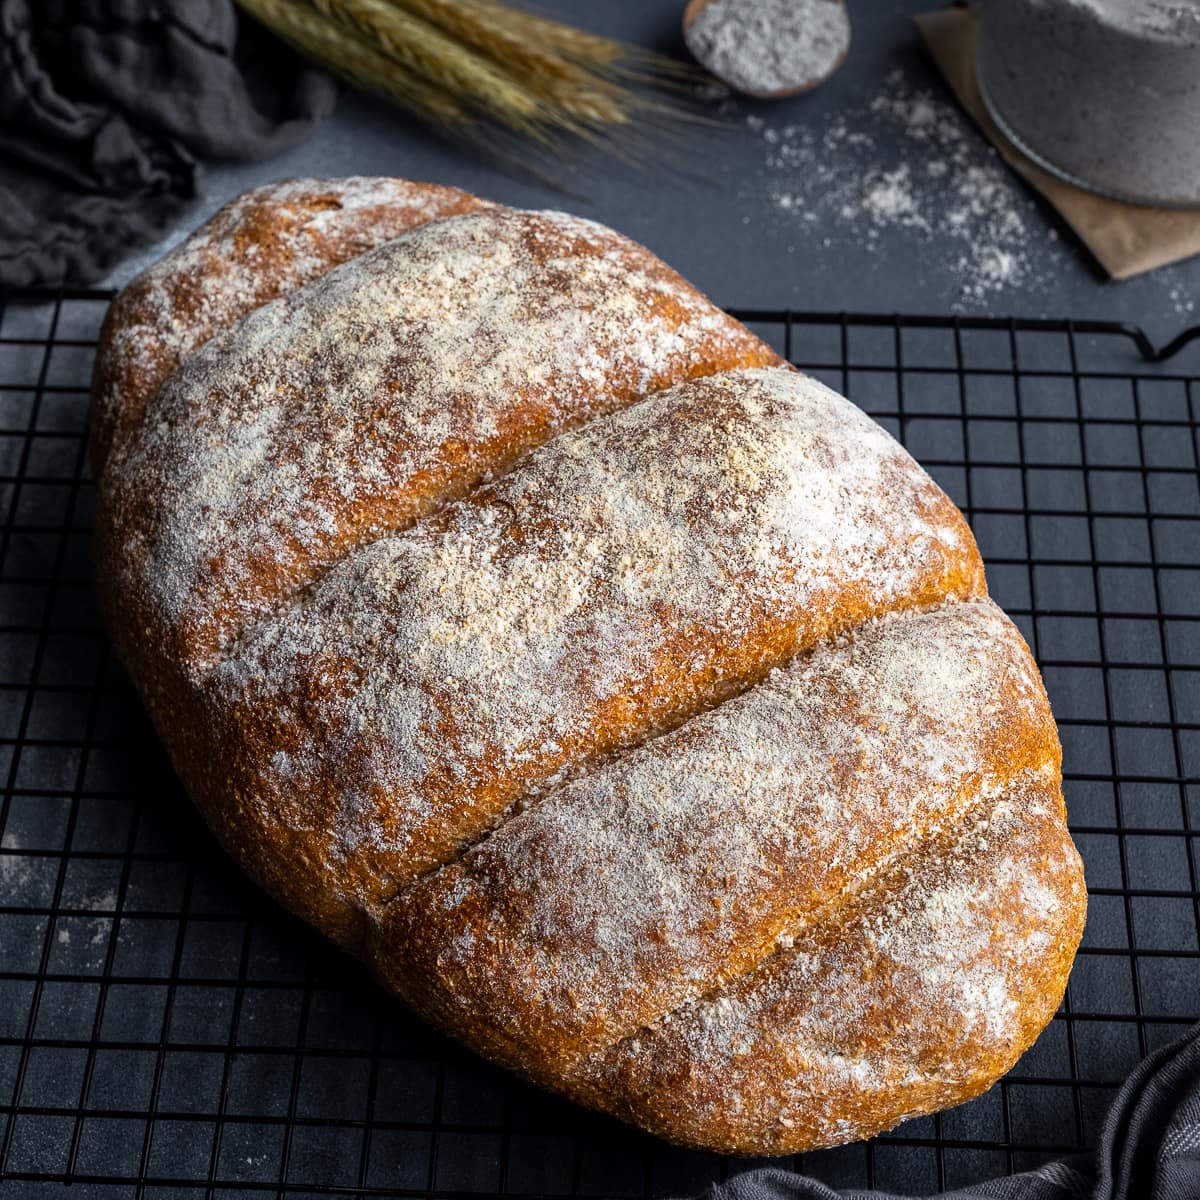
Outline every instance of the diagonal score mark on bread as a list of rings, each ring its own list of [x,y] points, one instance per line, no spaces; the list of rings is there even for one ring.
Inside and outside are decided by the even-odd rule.
[[[797,373],[640,247],[601,227],[559,214],[520,213],[400,181],[312,181],[269,188],[235,204],[114,305],[97,367],[94,451],[101,468],[98,546],[104,606],[120,650],[189,790],[230,851],[283,901],[360,955],[405,999],[473,1046],[540,1081],[675,1139],[727,1149],[779,1152],[856,1136],[979,1091],[1016,1059],[1060,997],[1083,915],[1078,863],[1063,824],[1057,736],[1028,648],[986,596],[979,557],[962,516],[910,456],[851,404]],[[1041,981],[1003,1029],[935,1013],[916,978],[875,998],[899,1023],[893,1042],[871,1041],[869,1011],[855,1025],[877,1068],[847,1116],[830,1116],[844,1078],[776,1046],[782,1074],[756,1074],[737,1058],[758,1017],[752,999],[764,979],[795,1001],[789,947],[847,927],[890,879],[879,919],[909,929],[903,879],[933,878],[932,846],[996,866],[977,846],[980,826],[1020,809],[1046,836],[1014,843],[1014,859],[1060,900],[1044,913],[1008,900],[963,971],[967,981],[1018,969]],[[686,1054],[720,1013],[738,1011],[749,1024],[723,1041],[741,1085],[724,1089]],[[962,1070],[937,1068],[938,1045]],[[920,1071],[888,1071],[917,1053]]]
[[[332,268],[434,219],[491,207],[487,202],[456,189],[398,179],[356,177],[343,180],[293,180],[253,189],[230,202],[186,241],[131,282],[110,305],[101,335],[89,418],[93,467],[99,475],[115,436],[136,421],[169,375],[204,343],[262,305],[301,286]]]
[[[697,997],[716,981],[723,985],[757,966],[786,937],[811,922],[830,919],[876,874],[1034,775],[1057,780],[1060,756],[1044,692],[1020,634],[989,600],[973,600],[932,609],[889,614],[772,672],[767,681],[543,797],[461,859],[415,885],[379,925],[379,971],[419,1008],[431,1009],[424,990],[456,997],[450,1025],[536,1077],[576,1073],[583,1060]],[[505,946],[506,971],[481,976],[475,971],[481,937]]]
[[[147,598],[181,662],[201,675],[247,625],[296,594],[351,548],[427,515],[556,434],[682,379],[731,367],[776,363],[777,356],[640,247],[605,228],[569,216],[494,209],[435,222],[377,248],[255,311],[192,355],[164,384],[148,413],[113,444],[107,474],[143,476],[161,461],[173,464],[159,488],[122,506],[118,489],[105,513],[123,547],[117,570],[127,563],[156,594]],[[171,564],[171,571],[145,571],[143,561]]]
[[[574,1083],[574,1095],[674,1140],[734,1152],[778,1153],[834,1145],[889,1129],[901,1120],[956,1105],[981,1093],[1016,1062],[1055,1013],[1082,930],[1086,898],[1079,858],[1065,826],[1057,774],[1030,773],[869,880],[838,913],[838,920],[814,921],[738,980],[614,1046]]]
[[[237,791],[251,791],[282,839],[294,824],[328,830],[329,890],[343,891],[348,908],[373,907],[418,874],[452,858],[521,797],[551,787],[561,773],[718,702],[804,649],[881,612],[977,591],[983,583],[971,537],[959,514],[898,444],[845,400],[799,373],[773,368],[724,373],[685,383],[551,441],[493,485],[405,532],[367,544],[341,561],[299,605],[258,626],[254,639],[205,679],[210,710],[224,716]],[[303,780],[303,812],[291,800]],[[307,696],[339,697],[313,708]]]

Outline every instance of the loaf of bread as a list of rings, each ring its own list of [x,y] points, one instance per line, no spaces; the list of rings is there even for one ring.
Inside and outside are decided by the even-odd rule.
[[[1014,1063],[1056,1011],[1082,930],[1086,892],[1063,812],[1058,736],[1037,669],[1019,633],[987,596],[981,560],[963,516],[898,443],[845,399],[795,370],[641,247],[596,224],[561,214],[516,211],[428,185],[362,179],[284,183],[238,199],[114,301],[97,358],[91,444],[98,483],[97,574],[108,627],[186,787],[230,853],[281,901],[370,965],[384,984],[439,1027],[532,1080],[681,1143],[740,1153],[786,1153],[853,1140],[979,1094]]]

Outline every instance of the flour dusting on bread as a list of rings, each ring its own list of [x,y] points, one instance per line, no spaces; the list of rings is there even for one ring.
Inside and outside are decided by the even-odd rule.
[[[328,781],[340,808],[323,816],[330,833],[330,886],[345,874],[339,860],[374,851],[394,886],[451,857],[515,802],[566,767],[635,741],[751,684],[791,656],[864,617],[981,587],[976,552],[959,514],[898,444],[846,400],[799,373],[777,368],[726,373],[681,385],[552,440],[505,476],[430,520],[352,551],[293,607],[262,624],[207,681],[219,708],[268,713],[297,732],[285,778],[260,777],[264,808],[283,815],[297,780]],[[307,720],[300,699],[327,687],[332,694],[317,723]]]
[[[772,362],[774,355],[640,248],[600,226],[569,216],[494,210],[438,221],[376,249],[258,310],[193,355],[165,385],[133,438],[116,446],[113,473],[122,480],[156,480],[153,489],[114,507],[124,563],[133,564],[146,601],[181,640],[179,651],[192,669],[203,672],[222,646],[352,547],[427,513],[553,434],[706,368]]]
[[[905,1117],[940,1107],[968,1086],[980,1061],[1011,1061],[1053,1014],[1060,992],[1048,983],[1058,965],[1056,956],[1026,937],[1030,928],[1058,947],[1074,947],[1082,930],[1084,892],[1079,860],[1060,819],[1056,771],[1017,777],[1006,791],[871,880],[833,920],[798,933],[795,942],[731,984],[617,1045],[594,1069],[596,1086],[610,1087],[623,1097],[624,1115],[644,1125],[668,1122],[688,1140],[714,1120],[729,1130],[731,1146],[750,1132],[767,1154],[797,1143],[819,1148],[886,1129]],[[1049,897],[1032,895],[1024,885],[1034,863]],[[680,1093],[695,1099],[672,1119]]]
[[[879,618],[775,671],[759,686],[537,798],[464,857],[411,889],[385,927],[389,954],[413,957],[396,974],[438,978],[476,1024],[495,1024],[497,1035],[550,1043],[583,1057],[707,992],[715,978],[735,977],[834,912],[873,876],[981,809],[999,809],[1006,792],[1030,774],[1056,778],[1060,758],[1045,695],[1020,634],[987,599]],[[472,976],[481,945],[502,948],[509,970],[478,980]],[[952,890],[929,898],[928,918],[949,918]]]
[[[99,471],[121,426],[128,427],[178,365],[204,343],[273,298],[294,291],[332,268],[416,227],[442,217],[489,207],[488,203],[456,189],[382,177],[353,177],[339,180],[291,180],[255,188],[232,201],[189,238],[148,269],[119,294],[108,313],[98,361],[91,416],[93,460]]]

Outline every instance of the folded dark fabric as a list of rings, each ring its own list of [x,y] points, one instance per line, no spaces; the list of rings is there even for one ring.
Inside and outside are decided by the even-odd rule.
[[[1199,1025],[1183,1037],[1144,1059],[1122,1085],[1107,1115],[1095,1153],[1047,1163],[1038,1169],[941,1194],[940,1200],[1152,1200],[1198,1200],[1200,1196],[1200,1029]],[[773,1168],[747,1172],[709,1189],[697,1200],[906,1200],[893,1194],[874,1191],[837,1191],[813,1179]]]
[[[336,82],[236,13],[230,0],[0,0],[0,285],[86,283],[99,277],[129,247],[155,236],[197,191],[197,158],[258,159],[277,153],[300,141],[335,106]]]

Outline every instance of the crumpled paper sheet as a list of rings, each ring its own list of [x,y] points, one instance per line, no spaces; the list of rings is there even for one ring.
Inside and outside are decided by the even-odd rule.
[[[1112,278],[1124,279],[1200,253],[1200,210],[1156,208],[1117,201],[1074,186],[1041,168],[1010,142],[987,113],[980,94],[975,75],[975,54],[979,24],[979,7],[962,5],[921,14],[914,18],[929,52],[958,100],[1009,164],[1054,206]]]

